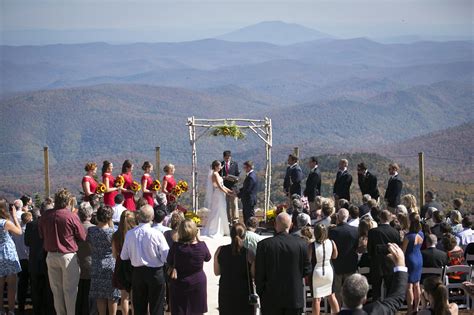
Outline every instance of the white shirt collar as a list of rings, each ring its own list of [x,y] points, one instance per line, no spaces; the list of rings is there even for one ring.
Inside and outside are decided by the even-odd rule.
[[[311,171],[315,171],[318,167],[318,165],[317,165],[311,169]]]
[[[247,174],[247,176],[255,170],[251,169]]]
[[[297,166],[297,163],[295,163],[291,165],[290,168],[293,168]]]

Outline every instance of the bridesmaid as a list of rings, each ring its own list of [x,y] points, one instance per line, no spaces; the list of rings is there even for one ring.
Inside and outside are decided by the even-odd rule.
[[[135,194],[130,188],[133,182],[132,174],[133,166],[132,162],[129,160],[125,160],[122,166],[122,174],[121,174],[123,177],[125,182],[122,191],[125,200],[123,205],[127,209],[131,211],[135,211],[136,207],[134,197]]]
[[[150,206],[154,207],[154,200],[153,196],[154,192],[151,189],[153,181],[152,176],[151,178],[151,173],[153,170],[153,166],[149,161],[145,161],[142,167],[144,174],[141,179],[141,184],[143,192],[143,198],[145,198]]]
[[[172,164],[167,164],[163,169],[165,176],[163,177],[162,188],[162,192],[166,194],[168,205],[169,203],[175,201],[173,196],[171,194],[172,189],[176,186],[176,182],[174,178],[175,168],[176,167]]]
[[[98,185],[94,178],[96,174],[97,170],[97,164],[93,162],[90,162],[86,164],[85,168],[86,174],[82,179],[82,186],[84,194],[84,201],[85,201],[89,202],[94,194],[96,193],[96,190]]]
[[[112,174],[113,168],[113,163],[109,162],[107,160],[103,162],[102,171],[102,180],[103,182],[106,187],[106,191],[104,194],[104,204],[107,206],[111,206],[111,207],[115,206],[115,202],[114,200],[119,190],[119,188],[115,187],[115,179]]]

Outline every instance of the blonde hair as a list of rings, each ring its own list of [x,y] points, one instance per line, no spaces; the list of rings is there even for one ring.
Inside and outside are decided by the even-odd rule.
[[[410,194],[405,194],[407,195],[402,196],[402,202],[406,207],[406,208],[411,210],[411,212],[419,213],[419,208],[418,210],[416,198],[414,195]]]
[[[194,241],[194,240],[198,240],[199,241],[197,237],[198,233],[198,229],[194,221],[190,219],[184,219],[180,224],[178,230],[178,241],[182,243],[190,243]]]
[[[90,162],[86,164],[84,169],[85,169],[86,172],[93,170],[97,168],[97,164],[94,162]]]
[[[175,166],[172,164],[168,164],[164,166],[163,170],[165,173],[169,173],[172,169],[175,169]]]

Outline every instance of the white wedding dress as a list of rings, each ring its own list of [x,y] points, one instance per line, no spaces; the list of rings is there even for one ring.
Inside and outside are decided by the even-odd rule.
[[[207,223],[201,234],[207,236],[214,238],[215,237],[220,237],[230,235],[229,225],[227,216],[226,203],[226,196],[224,192],[217,187],[215,187],[212,181],[213,172],[211,171],[209,175],[208,175],[206,191],[205,206],[209,211]],[[223,180],[221,176],[218,176],[218,181],[220,185],[223,185]]]

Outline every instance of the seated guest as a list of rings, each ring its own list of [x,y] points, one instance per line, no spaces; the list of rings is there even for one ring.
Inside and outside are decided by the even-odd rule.
[[[249,253],[253,261],[253,258],[255,258],[257,246],[258,242],[263,239],[260,235],[256,233],[256,231],[258,227],[258,219],[255,217],[250,217],[247,221],[247,231],[246,231],[244,240],[243,244],[244,248],[248,249],[250,253]]]
[[[462,224],[463,230],[457,234],[458,245],[462,248],[465,249],[467,245],[474,242],[474,232],[472,229],[472,221],[470,216],[465,216],[462,221]]]
[[[359,206],[359,211],[360,217],[362,217],[368,213],[370,213],[370,207],[368,204],[369,200],[371,200],[372,199],[370,195],[368,194],[364,194],[362,198],[363,205]]]
[[[426,218],[426,214],[427,214],[429,208],[431,207],[435,208],[440,211],[443,211],[443,207],[442,206],[436,199],[436,195],[435,193],[431,191],[427,191],[425,194],[425,205],[421,208],[421,212],[420,214],[422,218]]]
[[[418,210],[416,198],[415,196],[411,194],[407,194],[407,195],[402,196],[401,202],[406,208],[408,212],[408,214],[411,214],[413,212],[419,213],[419,208]]]
[[[359,207],[355,206],[356,205],[351,205],[348,210],[349,210],[349,214],[350,218],[348,219],[347,223],[352,226],[357,227],[359,226]]]
[[[154,209],[154,218],[152,227],[160,231],[160,232],[164,233],[167,231],[171,230],[172,229],[168,227],[163,225],[162,223],[165,217],[166,217],[166,213],[163,211],[157,206]]]
[[[462,216],[465,216],[466,212],[465,211],[462,207],[464,202],[463,201],[462,199],[458,198],[457,198],[453,200],[453,204],[454,210],[456,210],[460,212]]]
[[[438,249],[446,251],[444,247],[443,239],[445,235],[452,235],[452,228],[450,224],[446,222],[444,222],[440,224],[440,226],[441,238],[438,238],[438,243],[436,247]]]
[[[466,246],[465,251],[464,249],[465,257],[467,257],[467,255],[474,255],[474,242]],[[466,261],[469,265],[473,265],[474,264],[474,260],[466,260]]]
[[[115,205],[112,207],[114,212],[112,221],[113,219],[114,224],[118,224],[120,221],[121,215],[123,211],[128,210],[123,206],[124,202],[124,196],[121,194],[117,194],[114,198]]]
[[[395,263],[393,280],[390,287],[387,295],[383,301],[377,301],[364,305],[367,299],[367,295],[369,287],[366,277],[359,274],[354,274],[347,278],[342,288],[343,306],[339,314],[344,315],[354,314],[355,315],[371,314],[376,315],[382,314],[387,315],[395,315],[404,302],[405,296],[405,290],[408,278],[407,269],[405,266],[405,259],[403,251],[396,244],[388,243],[389,258]]]
[[[452,229],[452,233],[456,235],[457,234],[463,231],[462,221],[462,217],[459,211],[455,210],[452,210],[450,214],[450,221]]]
[[[448,290],[439,277],[430,277],[425,279],[423,283],[425,295],[429,301],[429,305],[427,309],[422,310],[417,313],[419,315],[458,315],[458,306],[454,303],[449,303],[449,295]]]
[[[425,223],[432,227],[435,225],[434,218],[433,219],[434,213],[435,213],[439,211],[437,208],[433,207],[428,207],[427,211],[425,214]]]
[[[345,199],[339,199],[337,202],[336,208],[338,208],[335,210],[338,210],[342,208],[349,209],[350,205],[349,201]]]
[[[437,240],[437,236],[433,234],[429,234],[425,236],[426,240],[427,248],[421,251],[423,263],[423,268],[442,268],[448,264],[448,258],[447,253],[443,251],[436,248]],[[428,276],[424,275],[422,280]]]
[[[301,229],[303,228],[311,225],[311,219],[309,215],[305,213],[299,213],[296,219],[297,223],[297,229],[291,234],[293,235],[301,237]]]
[[[314,222],[314,225],[321,224],[325,224],[323,225],[327,226],[331,225],[331,217],[334,212],[335,212],[334,203],[331,199],[327,199],[323,200],[321,212],[322,214],[321,219]]]
[[[246,233],[244,224],[238,223],[233,225],[230,232],[231,240],[231,245],[221,246],[216,250],[214,257],[214,272],[216,276],[220,276],[219,281],[219,291],[218,296],[219,314],[226,315],[246,315],[244,314],[253,315],[253,306],[248,303],[251,285],[250,275],[249,256],[247,250],[243,245]]]
[[[448,258],[448,266],[460,265],[464,264],[464,253],[461,247],[457,246],[457,241],[455,236],[451,234],[444,234],[442,241],[444,250],[447,252]],[[449,279],[455,282],[462,280],[464,274],[460,273],[452,273],[448,275]]]

